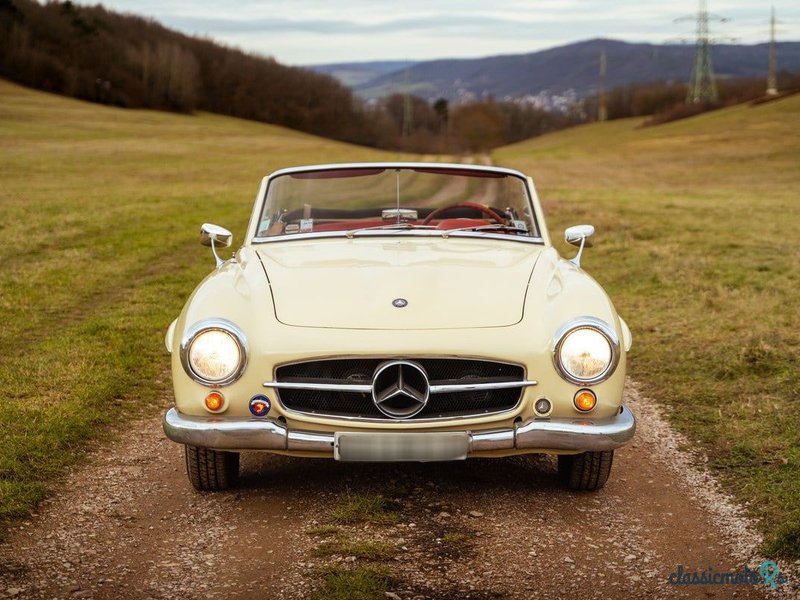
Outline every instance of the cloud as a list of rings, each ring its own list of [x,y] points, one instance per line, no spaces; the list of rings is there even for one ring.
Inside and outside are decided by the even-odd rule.
[[[444,34],[455,32],[459,34],[472,31],[490,31],[498,28],[504,30],[515,29],[521,32],[533,24],[520,21],[489,17],[468,15],[445,18],[432,18],[428,17],[399,19],[379,22],[363,22],[342,20],[310,19],[303,20],[276,18],[238,20],[197,17],[168,17],[168,22],[183,29],[210,30],[221,32],[290,32],[297,31],[313,33],[320,35],[372,35],[384,33],[434,31]]]
[[[400,3],[377,0],[339,0],[333,3],[308,0],[104,0],[108,8],[143,14],[184,32],[203,35],[292,64],[308,64],[365,60],[410,59],[419,60],[449,57],[473,57],[512,53],[524,53],[589,38],[612,37],[629,41],[664,42],[682,36],[693,36],[693,22],[675,23],[674,18],[695,14],[698,0],[679,0],[672,2],[645,2],[641,0],[496,0],[491,4],[481,0],[404,0]],[[733,19],[727,24],[712,23],[715,35],[737,37],[742,44],[766,41],[769,6],[757,0],[709,0],[711,10]],[[800,35],[797,0],[773,0],[779,17],[787,22],[780,34],[782,39],[797,39]]]

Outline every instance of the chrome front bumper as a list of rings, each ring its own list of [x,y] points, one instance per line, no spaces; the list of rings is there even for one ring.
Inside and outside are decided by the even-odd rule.
[[[199,417],[182,415],[173,407],[165,415],[163,425],[166,436],[177,443],[223,450],[256,450],[300,452],[310,452],[333,457],[336,434],[287,429],[285,424],[275,420],[251,418],[227,419],[220,417]],[[605,419],[572,418],[548,419],[535,419],[507,428],[469,432],[469,453],[522,449],[578,451],[593,451],[610,450],[624,445],[632,439],[636,427],[634,414],[624,405],[615,416]],[[379,436],[382,431],[376,430],[374,435]]]

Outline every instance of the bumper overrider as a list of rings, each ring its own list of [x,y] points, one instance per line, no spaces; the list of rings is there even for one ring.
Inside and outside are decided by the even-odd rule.
[[[331,433],[289,429],[284,423],[268,418],[225,418],[211,415],[202,417],[183,415],[173,408],[166,413],[162,424],[167,437],[177,443],[220,450],[255,450],[312,453],[344,460],[458,460],[474,453],[531,449],[575,452],[611,450],[623,446],[633,438],[636,426],[634,414],[624,405],[615,416],[603,419],[577,418],[539,418],[517,423],[511,428],[471,431],[420,432],[384,431]],[[434,449],[420,453],[413,450],[420,447]]]

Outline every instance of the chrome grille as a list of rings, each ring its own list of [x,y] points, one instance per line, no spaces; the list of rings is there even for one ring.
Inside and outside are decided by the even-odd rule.
[[[381,420],[392,420],[380,412],[373,402],[371,388],[374,371],[387,359],[356,359],[330,359],[285,365],[276,369],[275,382],[267,382],[266,386],[276,388],[281,403],[289,410],[307,414]],[[413,362],[422,366],[427,374],[431,388],[430,400],[421,412],[413,416],[411,420],[481,416],[510,410],[517,406],[524,387],[536,383],[525,381],[523,367],[506,363],[469,359],[435,358],[412,358]],[[453,391],[442,386],[461,386],[494,384],[499,389],[457,389]]]

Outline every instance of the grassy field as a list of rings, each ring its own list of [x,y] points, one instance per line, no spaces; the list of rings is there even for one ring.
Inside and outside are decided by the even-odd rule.
[[[332,142],[275,127],[207,114],[192,116],[112,109],[35,92],[0,81],[0,193],[3,276],[0,280],[0,388],[4,393],[0,417],[0,520],[23,514],[47,493],[47,484],[94,438],[164,397],[171,385],[164,372],[169,363],[162,341],[167,325],[176,316],[191,289],[214,265],[209,250],[198,245],[200,223],[216,222],[233,230],[235,244],[241,241],[260,178],[275,168],[308,163],[392,159],[393,155]]]
[[[275,127],[210,115],[186,116],[112,109],[42,94],[0,82],[0,192],[3,276],[0,280],[0,384],[5,395],[0,420],[0,520],[23,514],[46,494],[48,484],[90,441],[163,398],[169,388],[162,334],[193,286],[213,265],[209,250],[197,244],[199,225],[206,220],[230,227],[239,243],[260,177],[274,168],[295,164],[393,158],[388,154],[322,140]],[[645,392],[665,404],[675,425],[699,443],[726,484],[760,522],[770,555],[800,557],[800,416],[795,408],[799,391],[800,251],[791,243],[800,220],[800,97],[754,107],[741,106],[654,128],[640,130],[636,119],[577,128],[498,150],[494,162],[528,171],[539,184],[554,235],[571,223],[591,222],[598,228],[597,246],[586,253],[583,266],[605,285],[635,333],[630,373],[645,385]]]
[[[800,95],[756,107],[740,106],[653,128],[640,128],[640,120],[622,120],[577,128],[500,149],[492,156],[498,165],[520,168],[535,177],[555,239],[567,225],[588,222],[597,226],[597,246],[586,253],[583,264],[608,290],[635,335],[629,373],[644,384],[645,393],[665,404],[673,424],[707,451],[711,467],[759,522],[766,539],[767,554],[800,559],[800,412],[797,405],[800,394],[800,251],[794,243],[800,224]]]

